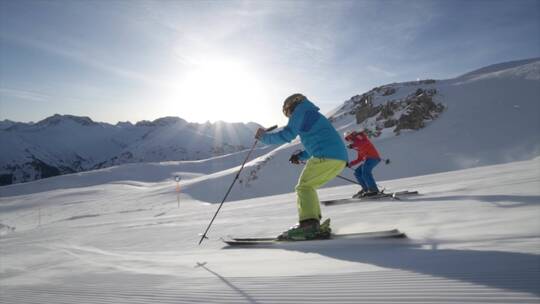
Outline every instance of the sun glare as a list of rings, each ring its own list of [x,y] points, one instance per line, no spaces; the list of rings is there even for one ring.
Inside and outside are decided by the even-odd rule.
[[[249,111],[255,110],[249,106],[259,103],[264,96],[263,87],[255,72],[242,62],[238,61],[222,59],[207,60],[194,65],[184,76],[181,82],[179,96],[182,105],[189,105],[189,109],[178,109],[182,114],[189,110],[189,115],[195,119],[201,121],[209,120],[214,121],[221,120],[231,122],[247,121],[249,117]]]

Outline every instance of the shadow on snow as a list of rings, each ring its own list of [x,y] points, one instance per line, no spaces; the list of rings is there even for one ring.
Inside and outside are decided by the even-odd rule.
[[[407,240],[379,240],[371,241],[351,239],[347,240],[316,241],[275,244],[268,246],[259,246],[252,248],[281,249],[317,254],[340,260],[369,264],[391,269],[397,269],[476,284],[519,292],[525,292],[540,295],[540,255],[522,253],[498,251],[439,249],[437,243],[422,244],[411,242]],[[231,249],[240,247],[225,247]]]

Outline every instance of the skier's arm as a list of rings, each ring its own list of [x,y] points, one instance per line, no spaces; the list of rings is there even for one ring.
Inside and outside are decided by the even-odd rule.
[[[351,167],[355,166],[363,161],[365,159],[360,155],[362,154],[358,153],[358,158],[350,162],[349,165]]]
[[[273,133],[265,133],[260,139],[260,141],[266,144],[282,144],[290,142],[296,138],[299,133],[299,128],[300,122],[302,117],[297,117],[301,115],[294,116],[289,119],[288,124],[280,131]]]
[[[351,167],[355,166],[360,163],[364,161],[366,157],[366,155],[364,147],[365,145],[361,144],[363,143],[359,141],[354,141],[352,145],[352,148],[358,152],[358,154],[357,159],[354,160],[349,163],[350,168]]]

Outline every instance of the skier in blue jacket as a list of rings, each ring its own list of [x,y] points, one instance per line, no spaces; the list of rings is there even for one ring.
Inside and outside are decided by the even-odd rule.
[[[328,119],[319,113],[319,108],[301,94],[293,94],[284,101],[283,108],[284,115],[289,118],[287,125],[280,131],[272,133],[266,133],[262,127],[257,131],[256,138],[267,144],[282,144],[290,142],[299,135],[305,150],[291,156],[290,162],[296,164],[307,161],[295,189],[297,194],[297,204],[299,215],[299,223],[295,226],[281,234],[278,238],[289,240],[300,240],[320,238],[328,238],[330,234],[330,227],[321,227],[320,223],[321,215],[320,204],[316,190],[337,176],[344,168],[348,162],[348,155],[341,137]]]

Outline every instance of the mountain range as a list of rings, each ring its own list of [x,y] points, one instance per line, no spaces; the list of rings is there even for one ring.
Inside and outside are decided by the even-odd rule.
[[[120,122],[115,125],[94,121],[88,117],[57,114],[35,123],[24,123],[5,120],[0,123],[0,185],[24,182],[64,174],[98,169],[128,163],[179,160],[199,160],[243,150],[252,143],[254,131],[260,126],[255,123],[230,123],[222,122],[198,124],[189,122],[177,117],[166,117],[150,121],[141,121],[135,124],[128,122]]]

